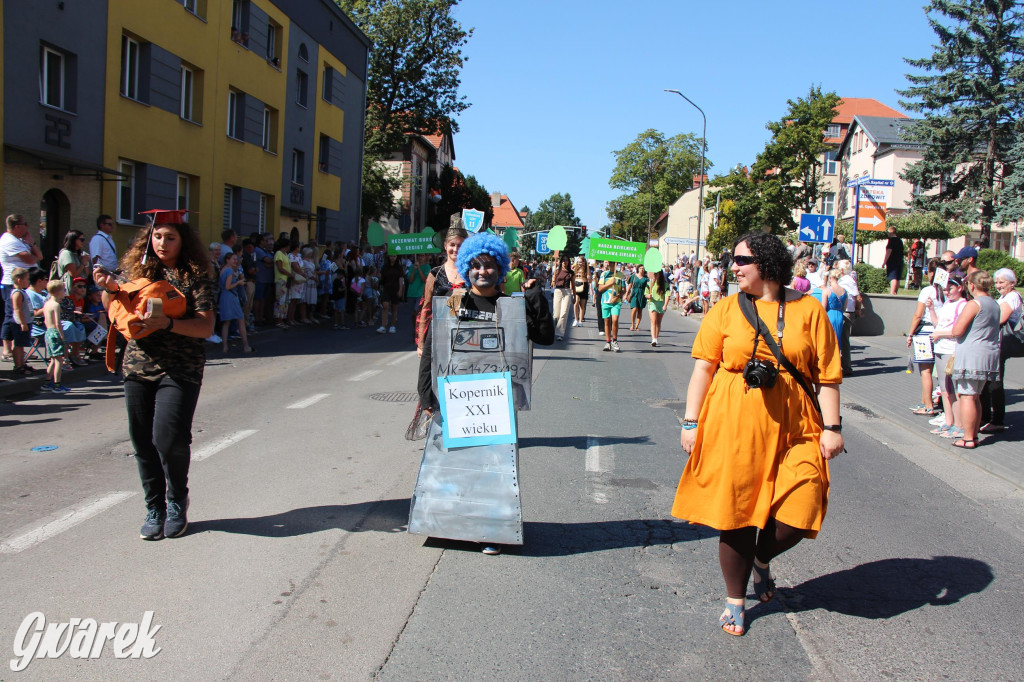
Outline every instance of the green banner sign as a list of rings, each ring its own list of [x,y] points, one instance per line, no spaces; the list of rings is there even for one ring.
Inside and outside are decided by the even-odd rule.
[[[630,242],[614,239],[593,237],[589,239],[589,249],[588,258],[592,260],[639,264],[643,262],[647,244],[638,242]]]
[[[437,248],[432,241],[433,233],[421,234],[393,234],[388,236],[387,245],[388,254],[399,255],[428,253],[433,254],[440,253],[441,249]]]

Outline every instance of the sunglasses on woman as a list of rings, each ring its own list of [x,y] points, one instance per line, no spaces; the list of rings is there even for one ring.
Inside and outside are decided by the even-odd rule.
[[[738,255],[733,256],[733,261],[739,266],[744,266],[756,263],[756,258],[752,256]]]

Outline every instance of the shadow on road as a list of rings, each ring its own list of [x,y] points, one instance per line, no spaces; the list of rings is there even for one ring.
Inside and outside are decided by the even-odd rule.
[[[534,557],[557,557],[627,548],[674,544],[716,537],[719,532],[707,527],[669,520],[625,520],[572,523],[524,522],[524,547],[512,549],[517,554]]]
[[[779,595],[786,610],[797,612],[821,609],[862,618],[879,619],[891,618],[926,605],[942,606],[954,604],[970,594],[981,592],[993,581],[994,576],[990,566],[982,561],[963,557],[939,556],[930,559],[914,558],[893,558],[863,564],[850,569],[814,578],[792,588],[779,588]]]
[[[557,449],[570,447],[580,450],[586,450],[588,446],[588,436],[581,436],[546,437],[520,437],[518,443],[520,451],[532,447],[541,447]],[[621,444],[639,445],[652,444],[651,438],[647,436],[630,437],[608,436],[596,437],[597,445],[602,446]]]
[[[348,505],[329,505],[301,508],[265,516],[242,518],[214,519],[190,521],[189,534],[204,532],[218,532],[266,537],[294,537],[331,529],[339,529],[349,532],[366,532],[370,531],[391,533],[404,532],[408,521],[410,500],[407,498],[356,503]]]

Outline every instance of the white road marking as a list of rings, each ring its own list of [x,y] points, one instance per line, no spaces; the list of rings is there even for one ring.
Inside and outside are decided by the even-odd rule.
[[[601,452],[601,448],[598,437],[594,436],[587,436],[587,447],[585,461],[585,471],[595,473],[602,471],[600,464]]]
[[[381,373],[382,370],[371,369],[362,372],[353,376],[348,380],[351,382],[359,382]]]
[[[387,362],[388,366],[394,366],[399,364],[413,357],[417,357],[416,351],[404,354]]]
[[[8,554],[19,553],[55,536],[97,515],[107,509],[139,493],[123,491],[117,491],[96,498],[92,498],[81,504],[58,511],[52,520],[45,522],[18,535],[9,540],[0,543],[0,554]]]
[[[327,393],[318,393],[307,398],[296,402],[290,405],[288,405],[286,409],[303,409],[312,405],[331,395]]]
[[[255,430],[242,430],[216,439],[192,451],[191,458],[191,462],[201,461],[258,432]]]

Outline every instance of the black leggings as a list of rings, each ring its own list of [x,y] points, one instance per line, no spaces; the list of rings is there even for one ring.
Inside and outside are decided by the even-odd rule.
[[[147,508],[164,508],[168,500],[184,504],[188,494],[188,476],[190,461],[191,427],[201,385],[165,376],[157,381],[127,379],[124,384],[130,436],[135,452]]]
[[[770,518],[765,527],[760,533],[756,527],[750,527],[720,532],[719,554],[720,564],[729,597],[744,600],[755,556],[761,563],[766,564],[779,555],[795,546],[807,535],[805,530],[795,528]]]

